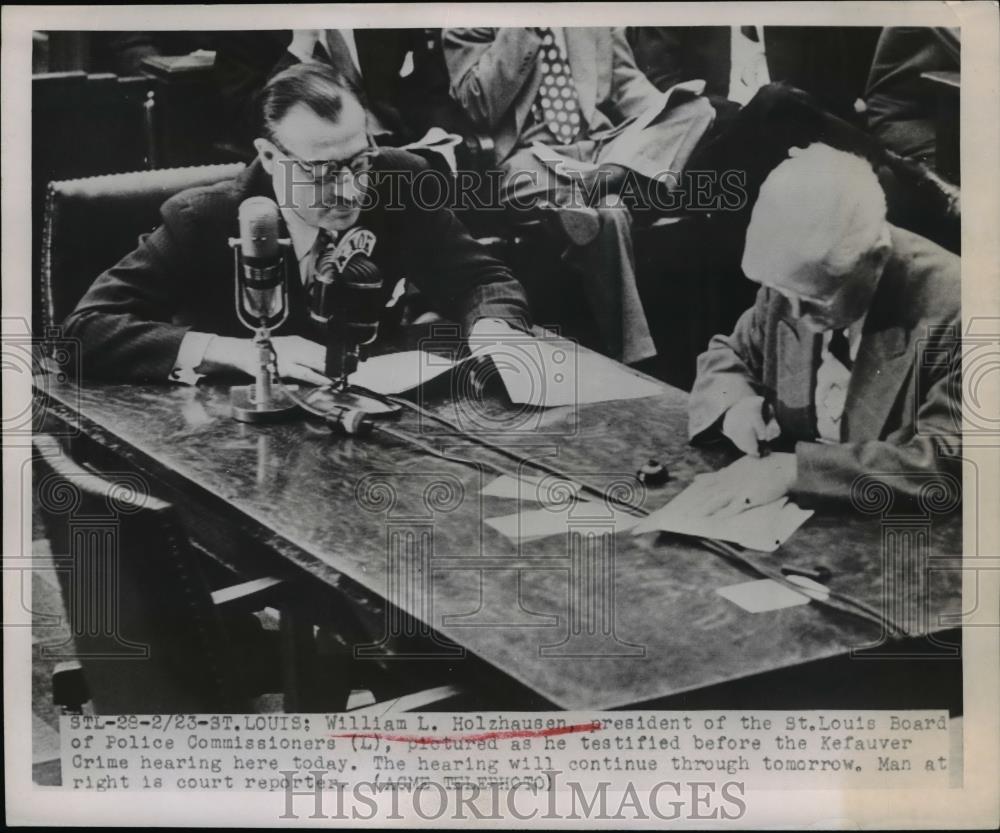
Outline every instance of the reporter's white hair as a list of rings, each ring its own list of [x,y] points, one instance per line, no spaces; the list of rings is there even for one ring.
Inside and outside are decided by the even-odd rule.
[[[815,142],[806,148],[791,148],[788,159],[777,166],[764,181],[751,215],[743,261],[759,273],[764,263],[767,271],[789,275],[796,264],[813,264],[831,276],[846,274],[883,240],[886,230],[886,208],[885,195],[871,166],[864,158]],[[753,273],[745,264],[745,271],[753,278]]]

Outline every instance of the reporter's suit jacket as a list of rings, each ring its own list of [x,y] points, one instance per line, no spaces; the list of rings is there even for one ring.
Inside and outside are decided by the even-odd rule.
[[[81,340],[83,374],[94,378],[162,381],[169,378],[184,334],[190,330],[247,338],[252,334],[239,323],[235,310],[233,254],[227,239],[238,236],[237,208],[245,198],[257,195],[275,197],[270,178],[257,160],[235,180],[185,191],[169,199],[161,208],[162,224],[117,264],[99,276],[64,323],[65,336]],[[364,208],[358,223],[372,230],[378,239],[371,257],[381,269],[386,301],[400,277],[409,279],[427,296],[436,310],[468,331],[478,318],[499,318],[523,326],[530,322],[524,291],[504,265],[488,254],[448,209],[416,208],[406,185],[409,176],[426,170],[426,163],[409,153],[383,148],[373,167],[373,206]],[[296,264],[292,264],[289,285],[290,318],[274,332],[278,335],[297,334],[317,339],[309,324],[306,300]],[[379,180],[378,172],[397,172]]]
[[[804,328],[791,316],[788,301],[775,291],[761,287],[755,305],[741,316],[731,336],[716,335],[698,361],[698,372],[689,403],[689,435],[693,440],[718,436],[722,416],[729,407],[747,396],[762,395],[773,403],[784,446],[794,446],[799,471],[792,495],[803,500],[847,500],[857,478],[867,475],[884,480],[896,493],[915,498],[931,476],[944,471],[961,477],[959,456],[961,448],[960,258],[912,232],[891,227],[893,251],[872,300],[848,389],[840,444],[816,443],[814,395],[822,338]]]
[[[542,40],[533,30],[525,28],[467,28],[443,30],[443,47],[453,95],[477,127],[493,137],[498,162],[504,161],[515,149],[542,80],[541,62],[537,59]],[[657,99],[658,91],[637,67],[623,30],[597,27],[564,28],[568,61],[575,82],[581,111],[590,135],[610,130],[627,119],[638,116]]]

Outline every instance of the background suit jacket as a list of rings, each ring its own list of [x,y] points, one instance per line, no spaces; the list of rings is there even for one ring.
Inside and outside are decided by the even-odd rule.
[[[403,143],[420,139],[432,125],[464,135],[469,129],[468,120],[456,102],[450,97],[448,75],[437,45],[433,43],[437,30],[360,28],[353,32],[368,106],[383,126],[391,131],[393,142]],[[218,32],[214,73],[231,127],[233,143],[250,149],[250,143],[258,134],[257,97],[270,77],[300,61],[287,50],[292,40],[292,31],[260,31]],[[412,54],[413,70],[403,78],[400,73],[408,54]]]
[[[227,239],[238,236],[237,208],[245,198],[256,195],[275,196],[269,176],[257,161],[234,180],[181,192],[161,207],[162,224],[133,251],[96,280],[64,323],[66,337],[81,339],[83,371],[93,378],[164,381],[172,370],[183,336],[190,329],[227,336],[250,337],[250,332],[238,322],[234,308],[233,256]],[[468,331],[478,318],[500,318],[520,327],[530,322],[524,291],[504,265],[489,255],[448,209],[417,208],[402,175],[379,180],[378,171],[413,173],[426,169],[426,163],[409,153],[385,148],[377,157],[373,171],[374,204],[362,210],[358,223],[373,231],[378,239],[371,257],[381,269],[386,301],[400,277],[407,278],[427,295],[436,310]],[[292,264],[289,282],[290,318],[274,332],[278,335],[298,334],[317,340],[309,325],[305,295],[296,265]]]
[[[848,120],[855,120],[854,100],[864,95],[865,81],[880,30],[875,27],[812,27],[765,26],[763,30],[766,61],[771,82],[785,83],[808,92],[828,111]],[[731,69],[731,27],[697,27],[628,27],[626,36],[635,56],[637,65],[659,89],[664,90],[679,82],[699,78],[707,80],[706,94],[728,97]]]
[[[453,95],[478,128],[487,132],[494,140],[498,162],[505,160],[515,148],[542,80],[538,54],[542,40],[534,30],[526,28],[468,28],[443,30],[443,45]],[[654,103],[658,92],[638,68],[622,29],[573,27],[564,29],[569,63],[576,86],[582,115],[588,127],[587,136],[609,130],[624,120],[637,116]]]
[[[698,361],[698,373],[689,404],[689,433],[692,439],[716,433],[726,409],[750,395],[762,395],[773,403],[784,443],[794,443],[799,473],[792,494],[800,499],[848,499],[855,479],[862,475],[882,476],[896,492],[915,497],[931,473],[960,470],[961,421],[960,412],[960,261],[957,256],[910,232],[891,227],[893,251],[872,300],[849,385],[842,425],[844,442],[837,444],[816,443],[814,394],[822,337],[807,330],[791,317],[788,301],[775,291],[761,287],[755,306],[743,313],[731,336],[716,335]]]

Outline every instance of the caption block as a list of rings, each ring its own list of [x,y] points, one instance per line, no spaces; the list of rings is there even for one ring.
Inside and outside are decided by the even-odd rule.
[[[77,791],[164,790],[273,791],[323,789],[414,789],[425,783],[445,788],[560,790],[576,787],[594,789],[602,783],[648,791],[666,782],[736,781],[749,786],[813,789],[947,787],[949,763],[949,721],[944,711],[780,712],[687,712],[404,714],[392,717],[363,714],[277,715],[64,716],[61,720],[63,787]]]

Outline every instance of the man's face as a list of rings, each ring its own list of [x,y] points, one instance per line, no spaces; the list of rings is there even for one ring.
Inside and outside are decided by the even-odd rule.
[[[777,257],[772,260],[758,255],[744,257],[743,268],[748,278],[772,289],[788,299],[792,314],[804,327],[815,332],[846,328],[864,316],[867,311],[889,253],[889,244],[881,241],[857,259],[851,268],[840,274],[832,274],[819,264],[788,257]],[[786,241],[775,241],[775,246],[787,245]]]
[[[371,146],[366,130],[366,114],[359,102],[351,95],[345,93],[339,119],[336,123],[323,118],[304,105],[293,106],[275,127],[273,139],[258,139],[255,144],[264,167],[271,175],[278,204],[293,211],[307,224],[333,231],[345,230],[356,223],[360,213],[359,203],[362,192],[357,176],[342,168],[320,175],[309,163],[355,160],[351,168],[365,168]]]

